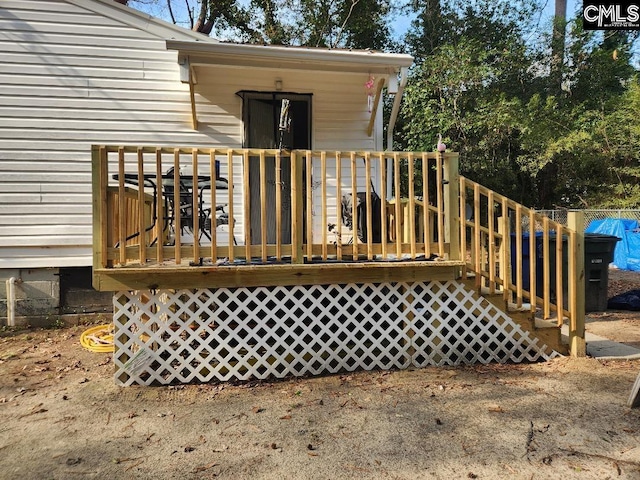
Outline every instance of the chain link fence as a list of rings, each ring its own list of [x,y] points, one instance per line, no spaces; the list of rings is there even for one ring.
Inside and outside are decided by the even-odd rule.
[[[583,210],[585,217],[585,229],[593,220],[600,220],[608,218],[623,219],[630,219],[640,221],[640,210],[622,209],[589,209]],[[567,225],[567,216],[568,210],[556,209],[558,210],[536,210],[536,213],[546,216],[550,219],[565,226]]]

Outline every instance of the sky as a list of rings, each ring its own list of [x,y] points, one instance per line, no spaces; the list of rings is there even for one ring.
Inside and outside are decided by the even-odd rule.
[[[141,10],[167,21],[171,21],[165,1],[135,0],[130,0],[129,5],[134,8]],[[394,38],[399,40],[402,39],[410,27],[414,16],[399,15],[401,13],[396,13],[391,21],[391,28]],[[546,29],[550,24],[554,11],[554,0],[538,0],[544,3],[544,8],[538,23],[541,28]],[[568,18],[572,18],[577,8],[582,8],[582,0],[567,0],[567,14]],[[186,19],[185,7],[183,1],[176,1],[174,11],[175,17]],[[396,0],[391,0],[392,5],[397,5],[401,3]],[[241,0],[242,3],[249,5],[249,0]],[[186,24],[182,26],[189,27]]]

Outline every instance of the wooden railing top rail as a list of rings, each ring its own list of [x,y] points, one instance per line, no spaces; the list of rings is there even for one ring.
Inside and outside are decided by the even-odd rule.
[[[416,157],[426,156],[430,158],[436,158],[437,156],[450,157],[458,156],[457,152],[447,152],[443,153],[437,152],[409,151],[386,151],[364,150],[352,150],[330,149],[319,150],[315,149],[293,149],[295,150],[277,149],[242,148],[224,147],[197,147],[175,146],[160,146],[118,145],[105,145],[98,145],[97,148],[103,148],[110,152],[116,152],[120,150],[129,153],[134,153],[141,151],[144,153],[174,153],[177,151],[183,154],[192,154],[194,151],[200,154],[209,154],[212,152],[218,152],[226,154],[230,152],[235,155],[243,155],[247,153],[251,155],[258,155],[263,152],[267,155],[273,156],[277,154],[284,155],[288,155],[293,152],[302,153],[310,152],[313,156],[320,156],[322,153],[331,154],[339,153],[346,154],[354,153],[358,156],[376,156],[383,155],[387,157],[398,155],[405,157],[410,155]]]

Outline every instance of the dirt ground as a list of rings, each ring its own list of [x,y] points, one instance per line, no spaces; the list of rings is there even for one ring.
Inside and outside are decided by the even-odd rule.
[[[622,343],[630,345],[640,349],[640,312],[619,310],[608,310],[604,312],[591,312],[587,314],[586,321],[586,327],[588,332]],[[629,291],[640,289],[640,273],[636,272],[613,269],[609,270],[608,294],[609,298],[615,295]]]
[[[381,478],[404,479],[428,478],[537,479],[640,479],[640,409],[628,409],[626,403],[640,367],[640,362],[561,358],[546,363],[421,369],[387,372],[365,372],[281,381],[163,387],[115,387],[110,354],[86,352],[78,343],[85,326],[52,330],[21,330],[0,335],[0,479],[137,478],[322,479]],[[603,336],[632,344],[640,342],[640,313],[611,311],[589,315],[587,329]],[[640,287],[640,274],[611,271],[610,288],[612,294]]]

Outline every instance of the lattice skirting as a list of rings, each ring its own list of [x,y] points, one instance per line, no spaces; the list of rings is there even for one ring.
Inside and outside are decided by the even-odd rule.
[[[123,385],[140,384],[164,384],[307,375],[357,370],[404,368],[411,366],[470,364],[474,363],[538,361],[556,355],[494,306],[456,282],[356,284],[141,292],[119,292],[114,295],[115,351],[114,357],[116,383]]]

